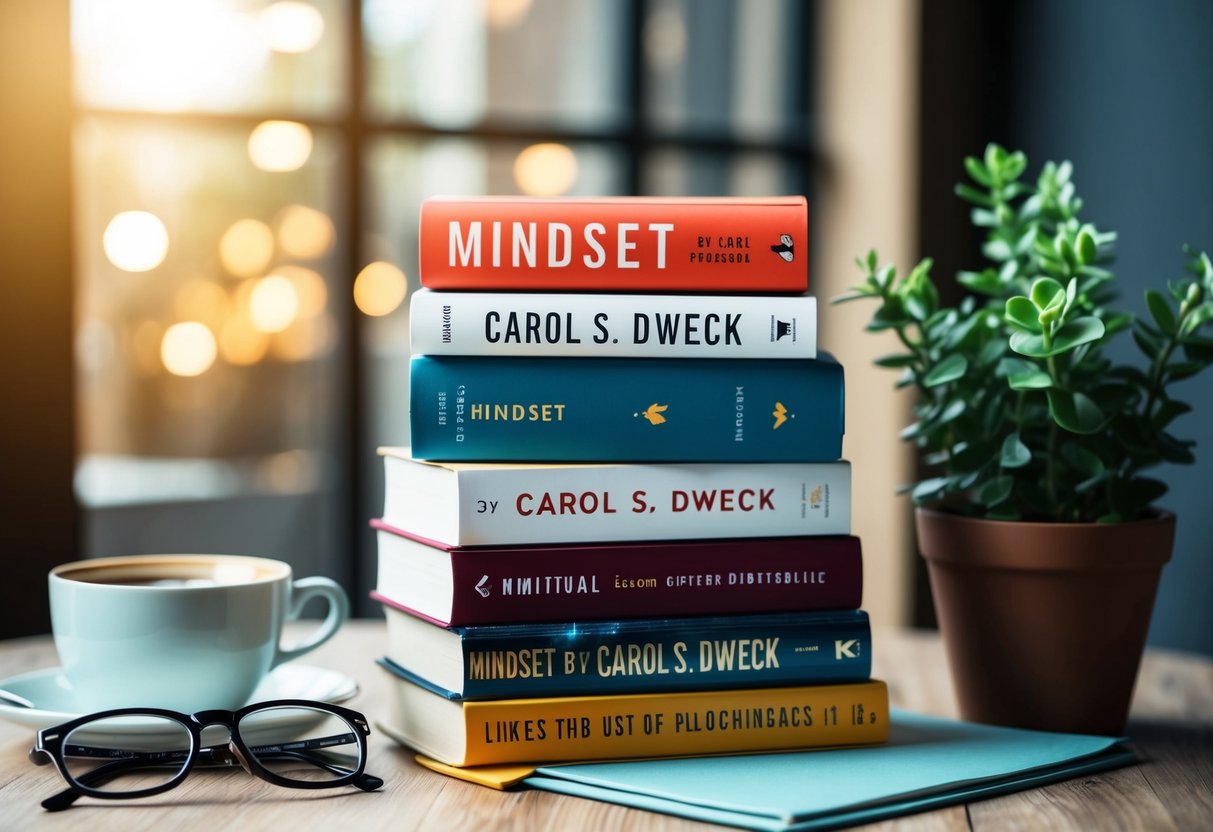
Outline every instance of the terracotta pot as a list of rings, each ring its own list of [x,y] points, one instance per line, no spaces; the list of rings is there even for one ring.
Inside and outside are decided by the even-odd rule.
[[[934,601],[962,716],[973,721],[1056,731],[1117,735],[1124,729],[1162,566],[1170,557],[1175,529],[1175,514],[1161,511],[1155,518],[1126,524],[1073,524],[988,521],[919,508],[916,513],[919,548],[927,562]]]

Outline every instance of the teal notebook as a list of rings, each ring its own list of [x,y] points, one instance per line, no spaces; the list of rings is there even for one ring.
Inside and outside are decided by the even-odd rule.
[[[1038,732],[959,722],[894,710],[889,743],[881,746],[790,753],[542,766],[522,782],[531,787],[715,823],[757,830],[822,830],[875,821],[1030,788],[1136,762],[1124,739]]]

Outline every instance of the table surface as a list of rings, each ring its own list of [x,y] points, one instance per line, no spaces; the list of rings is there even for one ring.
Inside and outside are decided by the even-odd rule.
[[[170,792],[146,800],[114,802],[81,799],[71,810],[49,815],[38,803],[63,787],[52,767],[33,767],[27,759],[32,729],[0,721],[0,829],[52,829],[81,825],[94,830],[177,832],[196,829],[292,829],[405,830],[506,829],[535,830],[616,829],[688,832],[722,827],[541,791],[500,792],[431,773],[414,763],[410,753],[374,731],[367,770],[385,779],[384,789],[370,794],[346,788],[309,793],[275,787],[235,770],[213,777],[192,777]],[[1144,659],[1127,732],[1142,760],[1141,764],[1018,793],[865,826],[890,832],[980,829],[1166,830],[1209,829],[1213,815],[1213,661],[1152,649]],[[888,680],[894,706],[945,716],[956,716],[941,644],[934,633],[880,629],[875,634],[874,676]],[[360,683],[360,694],[347,704],[375,719],[386,711],[387,681],[373,662],[387,644],[381,621],[353,621],[304,661],[348,673]],[[49,636],[0,641],[0,678],[57,664]]]

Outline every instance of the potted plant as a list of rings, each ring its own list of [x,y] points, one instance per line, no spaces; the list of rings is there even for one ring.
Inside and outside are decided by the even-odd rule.
[[[1171,434],[1172,422],[1191,408],[1171,395],[1171,383],[1196,375],[1213,363],[1213,267],[1207,254],[1187,249],[1191,275],[1145,292],[1147,319],[1113,309],[1115,277],[1107,268],[1115,235],[1083,220],[1069,162],[1045,164],[1034,182],[1025,180],[1027,157],[991,143],[982,157],[964,160],[971,184],[958,184],[956,193],[972,205],[971,222],[986,230],[982,253],[991,265],[955,276],[966,296],[954,306],[942,303],[925,258],[901,278],[873,252],[859,262],[864,281],[834,302],[868,298],[877,304],[867,330],[895,332],[902,349],[875,362],[901,372],[897,386],[915,388],[914,421],[901,435],[918,449],[928,477],[908,487],[916,508],[916,525],[962,714],[968,719],[1055,730],[1118,734],[1124,727],[1162,564],[1170,557],[1176,517],[1155,505],[1167,487],[1148,473],[1159,463],[1191,463],[1193,444]],[[1138,364],[1114,361],[1104,347],[1127,330],[1141,354]]]

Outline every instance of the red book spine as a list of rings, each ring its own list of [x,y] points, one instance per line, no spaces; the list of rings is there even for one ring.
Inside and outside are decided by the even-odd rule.
[[[576,198],[548,199],[497,197],[427,199],[421,207],[419,238],[420,283],[434,289],[500,289],[668,292],[805,292],[807,288],[807,202],[803,196],[759,198]]]
[[[454,592],[451,617],[450,625],[492,624],[844,609],[859,609],[862,598],[862,560],[860,540],[857,536],[800,537],[520,547],[446,548],[434,543],[435,556],[451,558]],[[394,599],[377,596],[378,600],[392,603]]]

